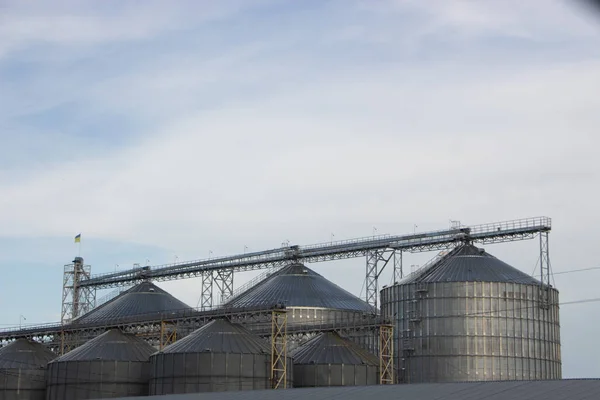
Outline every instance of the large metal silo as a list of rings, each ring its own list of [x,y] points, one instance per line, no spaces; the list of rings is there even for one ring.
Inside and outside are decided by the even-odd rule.
[[[6,346],[0,348],[0,400],[10,400],[14,399],[25,400],[44,400],[46,397],[46,384],[45,377],[47,364],[57,356],[40,344],[26,339],[19,339]]]
[[[378,385],[378,377],[379,361],[377,357],[369,353],[352,341],[343,338],[334,332],[325,332],[313,338],[291,353],[294,363],[294,387],[352,386]]]
[[[262,282],[226,302],[226,307],[239,308],[269,308],[277,304],[284,304],[288,312],[288,326],[290,330],[297,326],[302,326],[310,330],[311,326],[325,326],[363,324],[367,318],[376,318],[379,311],[361,299],[350,293],[311,269],[300,263],[293,263],[278,271]],[[376,335],[372,332],[359,332],[351,339],[374,353],[377,348]],[[287,344],[291,350],[298,344],[290,340]]]
[[[458,247],[394,285],[381,289],[381,306],[383,316],[395,321],[395,352],[399,380],[406,383],[468,381],[561,379],[561,365],[558,290],[540,285],[539,281],[472,245],[466,244]]]
[[[123,397],[147,395],[150,372],[149,357],[155,352],[154,348],[141,339],[132,335],[116,330],[110,330],[55,360],[48,365],[47,385],[47,400],[76,400]]]
[[[112,322],[124,319],[147,318],[153,315],[169,312],[192,310],[189,306],[154,284],[152,282],[144,281],[122,293],[116,297],[81,316],[75,319],[73,323],[97,323],[110,321]]]
[[[245,329],[226,320],[219,319],[212,321],[184,338],[167,347],[151,357],[152,371],[150,382],[150,395],[264,389],[271,388],[271,355],[268,343]],[[287,361],[289,378],[292,367],[291,359]]]

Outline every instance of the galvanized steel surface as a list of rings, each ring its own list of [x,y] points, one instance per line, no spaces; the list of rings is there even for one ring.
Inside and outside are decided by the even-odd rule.
[[[58,363],[68,361],[92,361],[99,360],[122,361],[139,361],[144,362],[149,360],[149,358],[156,350],[144,340],[131,334],[126,334],[116,329],[112,329],[102,334],[56,359],[51,363]]]
[[[149,395],[205,392],[266,389],[270,387],[270,354],[245,354],[204,352],[202,353],[157,353],[151,357],[152,371],[149,387]],[[291,358],[288,362],[291,368]]]
[[[113,299],[103,304],[84,315],[74,320],[74,323],[87,323],[111,320],[141,315],[148,315],[173,311],[192,310],[189,306],[177,299],[167,292],[150,282],[142,282],[117,296]]]
[[[336,386],[355,385],[373,385],[378,383],[378,367],[379,361],[377,357],[367,352],[357,344],[341,337],[336,332],[325,332],[313,338],[295,350],[290,354],[294,361],[294,387]]]
[[[264,306],[268,307],[278,304],[283,304],[287,307],[296,307],[294,306],[357,311],[368,313],[376,313],[376,310],[365,302],[302,264],[296,263],[288,266],[275,273],[264,281],[246,291],[226,304],[232,307],[249,307]]]
[[[294,387],[315,387],[338,386],[353,386],[378,385],[378,366],[363,364],[364,365],[347,364],[320,364],[310,365],[304,364],[300,365],[294,364],[294,380],[293,378]]]
[[[502,261],[481,249],[471,245],[462,245],[440,260],[431,266],[417,271],[409,275],[398,283],[403,284],[414,283],[453,282],[508,282],[534,285],[541,284],[538,280]]]
[[[148,383],[150,376],[150,362],[121,361],[99,360],[97,361],[68,361],[49,364],[47,380],[47,400],[75,400],[109,398],[132,396],[144,396],[148,394]]]
[[[212,321],[183,338],[162,350],[162,353],[200,353],[204,352],[223,353],[250,354],[270,354],[270,348],[268,342],[261,338],[253,334],[240,325],[235,324],[223,319],[218,319]]]
[[[46,396],[46,385],[45,376],[47,363],[56,357],[53,353],[48,350],[41,344],[24,339],[19,339],[4,347],[0,348],[0,400],[10,400],[14,399],[25,400],[43,400]]]
[[[8,345],[0,348],[0,369],[27,368],[45,368],[49,362],[56,358],[56,355],[49,350],[44,346],[42,344],[24,339],[18,339]]]
[[[540,286],[498,282],[449,282],[445,283],[414,283],[389,287],[381,290],[382,316],[395,320],[396,366],[400,368],[398,374],[402,381],[411,383],[422,382],[479,381],[490,380],[560,379],[561,375],[560,337],[558,291],[549,289],[549,307],[542,307]]]
[[[354,342],[343,338],[337,332],[325,332],[313,338],[295,350],[290,355],[294,360],[294,365],[303,364],[353,364],[360,365],[364,364],[377,366],[379,362],[378,358],[374,355],[369,353]]]
[[[268,343],[240,326],[223,319],[212,321],[184,338],[151,357],[152,369],[152,376],[150,380],[150,395],[163,394],[220,391],[265,389],[270,387],[271,352]],[[289,371],[292,371],[292,360],[288,359]],[[290,388],[292,382],[288,379]]]
[[[423,384],[403,385],[383,385],[356,387],[345,387],[305,388],[286,390],[267,390],[243,392],[210,393],[162,396],[155,398],[159,400],[301,400],[305,399],[316,400],[357,400],[372,399],[449,400],[517,400],[523,399],[532,400],[594,400],[600,398],[600,380],[596,379],[583,380],[573,380],[480,382],[460,383]],[[140,397],[126,400],[145,400]]]
[[[47,400],[67,399],[71,400],[146,395],[148,391],[148,381],[150,377],[150,369],[149,356],[155,352],[154,348],[141,339],[132,335],[122,333],[118,330],[110,330],[48,364],[47,387]]]

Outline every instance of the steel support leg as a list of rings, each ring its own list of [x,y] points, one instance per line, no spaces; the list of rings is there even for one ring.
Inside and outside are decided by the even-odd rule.
[[[271,353],[271,380],[273,389],[283,389],[287,388],[287,314],[285,310],[273,310],[272,315]]]
[[[541,304],[543,308],[547,308],[549,304],[550,275],[551,271],[549,253],[549,232],[540,232],[540,278],[541,286],[540,290]]]
[[[208,310],[212,308],[213,304],[213,271],[206,271],[202,273],[201,303],[201,310]]]
[[[159,350],[163,350],[167,346],[173,343],[177,340],[177,325],[172,323],[167,323],[161,320],[160,341],[159,346]]]
[[[395,283],[400,282],[400,281],[403,277],[403,259],[402,257],[403,255],[401,250],[397,250],[393,252],[394,270],[393,275],[394,279],[393,282]]]
[[[220,299],[222,305],[226,300],[233,296],[233,270],[217,270],[215,278],[215,282],[220,293]]]
[[[366,302],[376,308],[378,303],[378,275],[379,277],[378,263],[382,256],[381,251],[369,251],[366,256]]]
[[[380,358],[380,384],[394,384],[394,368],[393,327],[392,325],[381,325],[380,330],[379,352]]]
[[[78,346],[78,340],[77,333],[73,332],[69,333],[61,330],[60,345],[60,355],[64,355],[74,349]]]

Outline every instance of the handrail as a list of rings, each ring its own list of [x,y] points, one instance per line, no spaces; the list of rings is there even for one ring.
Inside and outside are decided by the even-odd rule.
[[[197,275],[206,271],[229,269],[238,270],[260,269],[279,265],[289,260],[305,260],[309,262],[346,257],[355,257],[370,251],[380,249],[400,249],[410,251],[420,251],[466,239],[488,242],[495,240],[516,240],[516,236],[551,230],[551,219],[547,217],[529,218],[470,226],[455,226],[449,229],[401,235],[381,235],[302,246],[285,244],[281,247],[264,251],[155,266],[140,267],[116,273],[98,274],[79,283],[81,287],[98,286],[114,286],[146,279],[175,279]]]
[[[277,265],[279,266],[272,267],[268,269],[259,275],[234,290],[233,294],[229,297],[224,300],[227,302],[229,302],[245,292],[259,283],[265,280],[275,273],[285,267],[282,265]]]

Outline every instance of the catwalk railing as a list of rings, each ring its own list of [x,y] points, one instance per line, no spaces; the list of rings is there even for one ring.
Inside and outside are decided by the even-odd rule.
[[[218,308],[208,311],[200,311],[196,309],[186,309],[164,313],[153,313],[99,321],[83,323],[74,322],[65,326],[58,323],[0,329],[0,344],[19,338],[27,338],[42,341],[46,338],[54,338],[66,334],[87,336],[85,332],[94,332],[93,336],[99,332],[111,329],[118,329],[131,331],[135,328],[159,327],[165,323],[196,329],[211,320],[219,318],[227,318],[237,323],[253,325],[251,329],[260,335],[268,335],[273,309],[285,311],[286,307],[280,306],[241,309],[235,308]],[[379,315],[371,314],[363,314],[359,317],[357,312],[357,317],[351,319],[344,317],[330,319],[322,321],[298,322],[291,320],[288,324],[288,333],[316,333],[331,330],[358,330],[374,328],[384,323]]]
[[[164,265],[140,267],[118,272],[96,275],[79,283],[80,287],[95,287],[99,289],[135,284],[147,279],[159,281],[196,277],[206,272],[222,270],[243,271],[256,270],[280,266],[292,261],[317,262],[365,256],[368,252],[378,250],[398,250],[412,252],[443,250],[465,241],[480,243],[496,243],[534,238],[537,233],[551,231],[551,219],[547,217],[531,218],[469,226],[460,226],[449,229],[404,235],[381,235],[349,240],[330,242],[305,246],[290,245],[286,244],[280,248],[251,253]]]

